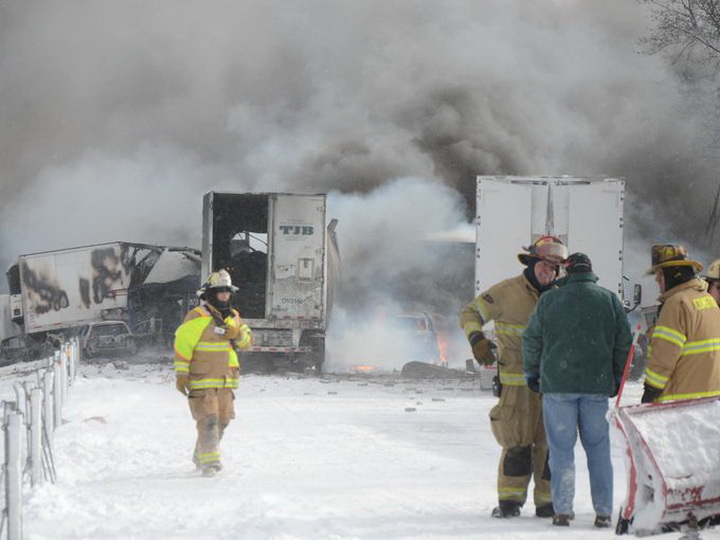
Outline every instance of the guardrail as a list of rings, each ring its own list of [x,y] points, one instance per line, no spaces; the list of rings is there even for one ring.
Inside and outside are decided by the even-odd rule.
[[[32,486],[48,481],[55,482],[56,476],[52,453],[53,433],[61,423],[62,407],[66,400],[69,387],[74,379],[79,358],[79,346],[76,339],[62,344],[52,357],[40,361],[42,366],[30,374],[30,380],[35,374],[35,380],[13,383],[16,401],[2,401],[4,441],[4,458],[0,474],[1,482],[4,487],[4,498],[0,523],[0,534],[9,540],[19,540],[23,539],[22,514],[22,488],[27,482]]]

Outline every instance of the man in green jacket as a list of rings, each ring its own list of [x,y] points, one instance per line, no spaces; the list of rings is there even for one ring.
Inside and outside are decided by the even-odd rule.
[[[556,283],[560,286],[542,295],[523,335],[522,347],[525,378],[530,389],[543,394],[542,410],[549,449],[552,501],[555,513],[553,525],[567,526],[573,514],[575,476],[574,451],[578,432],[587,457],[593,506],[596,513],[595,527],[610,527],[613,502],[613,472],[610,451],[609,426],[606,417],[609,396],[616,395],[632,340],[629,324],[620,300],[614,293],[597,285],[597,276],[593,273],[590,259],[583,253],[573,253],[566,261],[567,276]]]

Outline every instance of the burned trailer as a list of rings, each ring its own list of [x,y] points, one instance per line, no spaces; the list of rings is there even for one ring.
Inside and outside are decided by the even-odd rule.
[[[71,335],[87,324],[105,320],[121,320],[127,322],[139,339],[154,339],[174,331],[173,322],[180,321],[189,299],[193,299],[195,287],[200,275],[200,255],[199,250],[123,242],[114,242],[38,253],[19,256],[17,263],[11,266],[7,273],[12,305],[12,321],[20,327],[24,335],[38,340],[49,333]]]
[[[336,219],[326,225],[326,194],[260,193],[229,193],[209,192],[203,198],[203,255],[202,270],[204,276],[223,268],[229,272],[233,282],[239,289],[233,297],[233,303],[253,331],[254,345],[242,356],[246,370],[270,371],[279,367],[300,371],[311,368],[320,374],[325,358],[325,339],[339,264],[339,257],[335,235]]]

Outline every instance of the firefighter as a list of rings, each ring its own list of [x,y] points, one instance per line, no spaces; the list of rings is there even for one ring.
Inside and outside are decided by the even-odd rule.
[[[530,479],[534,476],[534,500],[537,517],[553,517],[547,446],[541,413],[541,400],[539,394],[533,392],[526,386],[521,353],[522,335],[541,293],[551,288],[568,253],[564,244],[556,237],[544,235],[518,255],[519,261],[526,267],[520,275],[500,282],[481,294],[461,310],[460,323],[470,343],[475,361],[488,366],[495,361],[492,343],[482,331],[483,325],[494,320],[498,344],[498,356],[499,402],[489,413],[493,433],[502,450],[499,465],[497,485],[499,504],[492,511],[491,516],[499,518],[519,517],[521,507],[525,503]]]
[[[702,278],[707,282],[708,286],[707,291],[716,301],[720,306],[720,259],[717,259],[712,262],[708,268],[706,273]]]
[[[703,268],[700,263],[690,259],[687,251],[682,245],[664,244],[652,245],[651,258],[652,266],[648,273],[654,273],[661,292],[658,318],[650,339],[648,362],[645,372],[644,392],[640,402],[644,403],[715,396],[720,395],[720,309],[716,301],[707,291],[707,283],[696,276]]]
[[[203,475],[212,476],[222,468],[220,458],[219,443],[227,426],[234,415],[234,389],[238,387],[239,365],[236,349],[247,350],[253,343],[250,329],[230,303],[232,293],[237,291],[227,271],[221,270],[211,274],[197,293],[203,304],[190,311],[176,331],[174,349],[174,364],[176,372],[176,387],[183,395],[187,395],[192,416],[196,422],[197,438],[193,459],[196,467],[202,470]]]

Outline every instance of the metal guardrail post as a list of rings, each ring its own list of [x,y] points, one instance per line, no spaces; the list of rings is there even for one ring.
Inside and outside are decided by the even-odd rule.
[[[53,435],[55,427],[54,405],[53,396],[53,373],[51,370],[47,370],[44,375],[43,386],[44,412],[44,420],[46,427],[46,436],[48,445],[52,446]]]
[[[74,381],[76,372],[77,360],[77,340],[75,337],[68,345],[69,369],[69,383],[71,386]]]
[[[68,383],[68,357],[67,352],[64,347],[59,357],[60,371],[61,375],[60,394],[60,402],[62,406],[66,402]]]
[[[14,404],[5,402],[4,418],[5,438],[5,470],[6,506],[8,529],[8,540],[22,540],[22,474],[23,466],[21,453],[22,441],[22,415],[15,410]]]
[[[53,364],[53,376],[52,397],[54,405],[53,409],[54,415],[54,427],[56,428],[61,425],[62,403],[62,368],[59,359]]]
[[[33,486],[43,482],[42,455],[42,393],[40,388],[33,388],[30,392],[30,449],[29,453],[31,462],[31,482]]]

